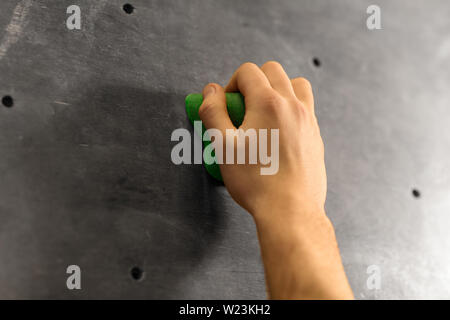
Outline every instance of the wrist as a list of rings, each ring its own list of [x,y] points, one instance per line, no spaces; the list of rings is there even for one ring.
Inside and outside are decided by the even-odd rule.
[[[282,241],[290,241],[301,242],[305,244],[316,240],[319,235],[324,239],[335,241],[334,227],[323,209],[294,206],[289,208],[282,206],[279,206],[266,209],[253,216],[259,236],[270,236],[275,242]]]
[[[268,206],[255,214],[254,219],[256,224],[266,275],[267,284],[270,295],[272,299],[287,299],[312,298],[335,299],[352,298],[352,294],[342,266],[334,230],[331,222],[326,215],[323,209],[304,206],[303,203],[287,202],[271,206]]]
[[[261,201],[257,201],[250,212],[254,219],[256,224],[273,223],[275,222],[280,223],[294,224],[299,223],[304,224],[319,219],[323,219],[328,221],[323,204],[320,204],[316,201],[310,199],[306,199],[298,195],[299,192],[290,195],[287,191],[282,194],[274,197],[266,197]]]

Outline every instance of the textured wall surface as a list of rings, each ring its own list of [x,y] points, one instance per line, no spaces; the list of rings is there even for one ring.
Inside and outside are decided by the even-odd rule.
[[[208,82],[225,83],[241,62],[250,61],[260,64],[273,59],[282,62],[290,77],[305,76],[312,82],[316,98],[316,109],[325,144],[329,186],[327,212],[334,223],[345,266],[357,299],[403,298],[450,298],[450,107],[450,1],[376,1],[382,10],[382,30],[368,31],[366,9],[373,1],[282,0],[278,1],[130,0],[135,9],[131,15],[124,12],[121,0],[86,1],[2,0],[0,7],[0,97],[10,95],[14,100],[13,108],[0,107],[0,298],[265,298],[264,277],[255,229],[251,217],[234,203],[223,186],[213,181],[201,166],[175,166],[170,159],[172,130],[182,127],[191,128],[184,111],[184,96],[199,91]],[[78,264],[82,271],[82,291],[66,289],[67,265]],[[73,3],[81,7],[82,29],[69,31],[66,26],[66,8]],[[366,285],[368,266],[377,264],[381,271],[381,289],[369,290]],[[135,265],[145,273],[138,282],[129,273]],[[314,56],[321,60],[320,68],[312,63]],[[414,188],[419,189],[421,197],[411,195]]]

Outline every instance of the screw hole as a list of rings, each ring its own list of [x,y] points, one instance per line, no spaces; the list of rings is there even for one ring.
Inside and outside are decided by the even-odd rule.
[[[132,268],[130,272],[132,278],[137,281],[142,280],[144,275],[144,271],[140,268],[136,266]]]
[[[314,66],[318,68],[319,67],[320,67],[322,63],[321,62],[319,58],[315,57],[314,57],[312,61]]]
[[[413,197],[418,198],[420,198],[421,194],[419,190],[415,189],[413,189],[412,192]]]
[[[123,10],[128,14],[129,14],[133,13],[134,9],[133,5],[132,5],[128,3],[123,5]]]
[[[2,98],[2,103],[4,106],[9,108],[13,106],[14,104],[13,98],[11,96],[7,95]]]

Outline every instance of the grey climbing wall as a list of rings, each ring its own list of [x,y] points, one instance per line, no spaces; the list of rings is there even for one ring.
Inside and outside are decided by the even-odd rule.
[[[224,84],[241,62],[279,60],[291,77],[304,76],[311,80],[315,92],[317,113],[325,144],[329,186],[326,211],[334,223],[345,267],[357,299],[403,298],[450,298],[450,125],[450,18],[450,2],[443,0],[421,1],[375,1],[381,7],[382,30],[368,31],[366,9],[373,1],[229,0],[225,1],[189,0],[107,0],[88,1],[2,0],[0,7],[0,98],[5,106],[0,105],[0,298],[266,298],[265,285],[255,228],[249,215],[234,203],[223,186],[213,181],[201,166],[176,166],[170,161],[171,133],[176,128],[191,128],[184,112],[184,96],[212,81]],[[82,290],[66,289],[66,267],[77,264],[82,269]],[[82,30],[68,30],[66,8],[74,3],[81,8]],[[381,288],[372,291],[366,283],[374,264],[381,271]],[[135,9],[127,14],[122,7],[128,1]],[[321,66],[312,62],[316,56]]]

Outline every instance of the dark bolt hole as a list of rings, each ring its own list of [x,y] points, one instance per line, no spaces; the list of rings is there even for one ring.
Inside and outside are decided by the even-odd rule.
[[[312,61],[314,66],[316,67],[320,67],[321,65],[321,63],[320,59],[319,59],[316,57],[314,57]]]
[[[419,190],[415,189],[412,190],[412,195],[416,198],[420,198],[421,194]]]
[[[139,281],[140,280],[143,278],[144,273],[142,269],[136,266],[132,268],[130,274],[131,272],[131,277],[135,280]]]
[[[123,6],[123,10],[128,14],[129,14],[133,13],[134,9],[134,7],[130,4],[126,3],[128,4],[124,4]]]
[[[9,108],[13,106],[14,102],[12,97],[8,95],[2,98],[2,103],[4,106]]]

